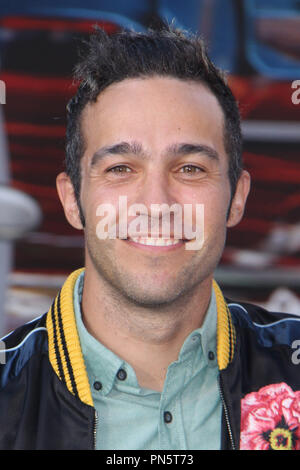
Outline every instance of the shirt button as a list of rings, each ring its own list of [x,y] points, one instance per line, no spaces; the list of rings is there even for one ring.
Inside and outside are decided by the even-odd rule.
[[[215,359],[215,355],[213,351],[209,351],[208,354],[208,359],[212,361]]]
[[[119,369],[118,374],[117,372],[117,377],[118,379],[123,381],[127,378],[127,374],[125,370],[123,369]]]
[[[97,381],[95,381],[93,385],[95,390],[99,391],[100,390],[102,389],[102,385],[101,382]]]
[[[168,411],[164,412],[164,419],[165,423],[169,423],[171,422],[173,417],[172,418],[172,414]]]

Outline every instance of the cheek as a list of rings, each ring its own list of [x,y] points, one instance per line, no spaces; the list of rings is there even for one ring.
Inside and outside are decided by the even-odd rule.
[[[82,195],[82,202],[84,211],[86,216],[86,220],[89,221],[93,225],[99,221],[101,217],[100,214],[103,216],[108,214],[108,210],[112,217],[118,210],[118,196],[114,193],[107,193],[103,187],[101,187],[101,183],[91,182]]]
[[[209,198],[208,198],[203,202],[204,206],[204,231],[205,237],[212,237],[217,239],[220,238],[224,239],[226,232],[226,227],[227,213],[229,202],[229,195],[224,193],[222,196],[214,197],[213,195]]]

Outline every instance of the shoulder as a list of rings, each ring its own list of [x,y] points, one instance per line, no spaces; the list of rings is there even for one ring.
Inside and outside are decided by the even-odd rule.
[[[254,332],[259,339],[265,346],[277,343],[286,344],[291,345],[294,340],[300,340],[300,316],[286,313],[269,311],[257,305],[249,303],[232,301],[228,299],[226,299],[234,323],[240,331],[243,330],[250,330]]]
[[[35,354],[46,352],[48,348],[48,338],[46,324],[46,314],[41,316],[28,323],[24,324],[5,336],[0,341],[0,388],[4,387],[9,379],[17,376],[32,357]]]
[[[233,317],[237,322],[250,324],[254,322],[254,323],[262,326],[266,326],[280,321],[283,322],[287,322],[291,321],[300,325],[300,311],[299,316],[292,314],[280,312],[269,311],[262,307],[251,303],[233,301],[226,298],[227,304]]]

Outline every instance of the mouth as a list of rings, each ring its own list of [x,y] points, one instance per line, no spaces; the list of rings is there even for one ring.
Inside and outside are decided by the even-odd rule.
[[[158,238],[148,237],[134,237],[130,238],[134,243],[138,243],[143,245],[152,246],[168,246],[175,245],[181,242],[183,240],[175,239]]]
[[[133,247],[144,249],[152,251],[167,251],[171,250],[178,249],[184,246],[185,241],[181,239],[168,238],[152,237],[131,237],[124,241]]]

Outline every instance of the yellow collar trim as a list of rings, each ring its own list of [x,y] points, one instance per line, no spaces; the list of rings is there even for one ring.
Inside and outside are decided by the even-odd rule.
[[[217,308],[217,357],[219,370],[225,369],[233,359],[235,346],[236,342],[236,334],[232,319],[231,314],[228,307],[221,290],[216,281],[213,279],[213,287],[215,292]]]
[[[78,277],[84,268],[75,271],[68,277],[54,301],[47,315],[46,324],[48,330],[49,344],[49,360],[58,377],[65,383],[69,391],[80,399],[80,400],[88,405],[93,406],[93,401],[90,386],[78,335],[74,312],[73,297],[74,286]],[[213,281],[213,287],[216,295],[217,311],[217,357],[219,369],[221,370],[226,368],[233,358],[235,342],[235,332],[230,313],[221,291],[216,281]]]
[[[80,269],[73,272],[66,280],[59,293],[53,303],[47,315],[46,325],[48,330],[49,342],[49,359],[57,375],[66,385],[69,391],[76,396],[83,402],[89,405],[93,406],[93,402],[84,360],[81,349],[74,313],[73,296],[74,286],[77,278],[84,269]]]

